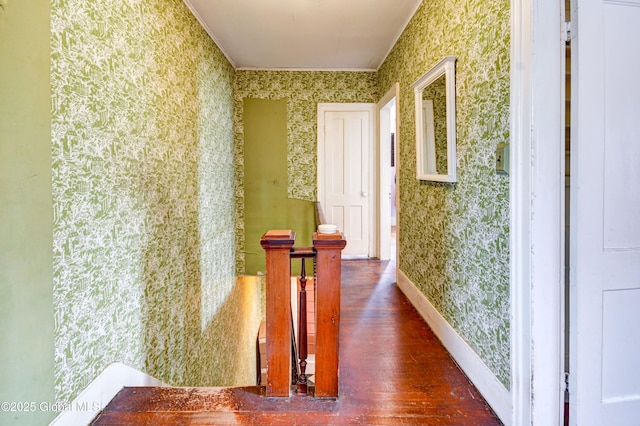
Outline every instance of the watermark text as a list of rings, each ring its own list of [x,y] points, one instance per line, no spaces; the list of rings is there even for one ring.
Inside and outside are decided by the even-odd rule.
[[[85,401],[79,402],[44,402],[22,401],[5,401],[0,403],[0,412],[34,412],[38,411],[45,412],[53,412],[58,413],[68,411],[90,412],[99,411],[102,409],[100,402],[89,402]]]

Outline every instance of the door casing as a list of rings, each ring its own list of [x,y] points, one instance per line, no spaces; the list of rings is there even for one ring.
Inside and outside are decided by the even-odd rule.
[[[398,147],[399,135],[399,83],[396,82],[381,99],[377,105],[377,130],[376,134],[377,138],[377,185],[378,199],[377,210],[379,219],[376,225],[377,233],[376,257],[378,257],[382,260],[388,260],[390,256],[390,248],[391,240],[390,236],[391,218],[391,203],[396,201],[396,206],[398,206],[397,200],[393,200],[389,197],[388,184],[391,178],[390,174],[391,148],[386,137],[391,132],[395,132],[395,146]],[[395,100],[395,128],[390,129],[390,111],[389,104]],[[396,177],[399,170],[398,157],[396,154],[395,158],[396,172]],[[398,193],[398,184],[396,181],[396,198]],[[399,210],[395,213],[399,216]]]
[[[564,77],[564,43],[562,36],[564,9],[564,0],[511,0],[511,65],[510,210],[510,230],[511,370],[512,425],[562,425],[564,406],[564,290]]]

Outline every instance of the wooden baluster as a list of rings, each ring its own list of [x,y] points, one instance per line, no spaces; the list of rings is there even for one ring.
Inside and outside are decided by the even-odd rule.
[[[291,275],[290,252],[295,240],[295,232],[288,231],[269,231],[264,234],[260,242],[266,253],[266,328],[267,372],[266,397],[289,397],[291,389],[291,375],[292,355],[291,338],[292,334],[291,297]]]
[[[313,233],[313,244],[317,254],[316,286],[316,356],[315,397],[338,397],[339,342],[340,304],[341,258],[341,253],[346,245],[346,241],[341,233],[331,234]]]
[[[307,377],[306,373],[308,344],[307,343],[307,304],[306,283],[307,281],[305,267],[305,258],[302,259],[300,282],[298,328],[299,335],[298,340],[300,373],[298,377],[297,389],[298,393],[307,393]]]
[[[315,273],[315,259],[316,253],[313,247],[292,248],[291,254],[291,258],[302,259],[302,264],[300,282],[299,300],[298,331],[298,352],[297,357],[299,361],[300,374],[297,377],[296,385],[298,393],[308,393],[308,377],[306,372],[308,353],[308,337],[307,314],[307,292],[306,287],[307,283],[306,272],[306,264],[305,259],[313,258],[314,264],[314,275]]]

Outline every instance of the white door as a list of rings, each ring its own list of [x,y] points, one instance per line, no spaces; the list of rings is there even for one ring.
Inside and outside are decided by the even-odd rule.
[[[640,50],[637,45],[640,38],[640,0],[581,0],[571,5],[576,12],[577,32],[572,47],[572,96],[574,107],[572,114],[571,265],[571,408],[570,417],[572,425],[640,425]]]
[[[373,127],[374,122],[375,104],[319,104],[318,142],[318,196],[327,221],[336,225],[345,235],[347,245],[343,252],[343,256],[367,256],[371,254],[372,230],[371,225],[374,221],[374,203],[375,197],[372,172],[372,160],[374,132]]]

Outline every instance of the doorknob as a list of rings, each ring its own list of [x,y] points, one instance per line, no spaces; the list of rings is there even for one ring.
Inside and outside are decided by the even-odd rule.
[[[368,195],[368,193],[364,191],[362,191],[361,194],[363,197],[367,197]]]

